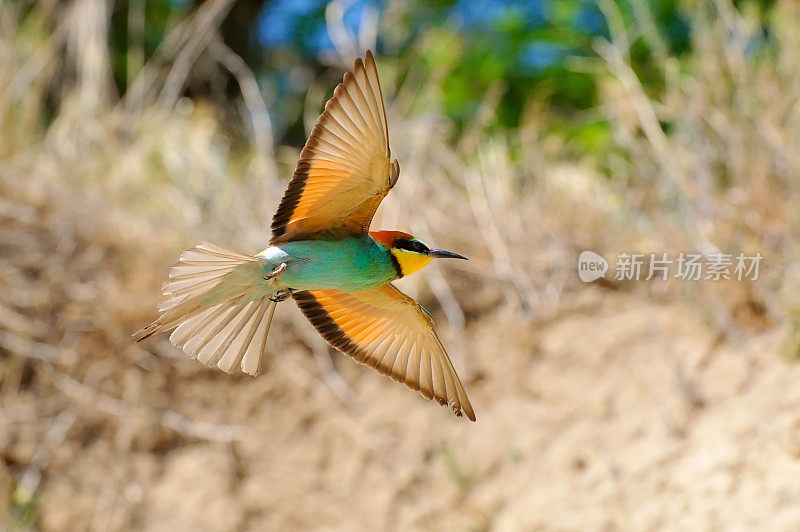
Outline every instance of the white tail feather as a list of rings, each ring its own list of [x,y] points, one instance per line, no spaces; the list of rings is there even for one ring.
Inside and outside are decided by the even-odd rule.
[[[160,316],[157,320],[133,335],[134,341],[140,341],[154,334],[175,329],[170,336],[171,343],[183,349],[191,358],[195,358],[207,366],[216,366],[230,374],[238,368],[253,376],[260,374],[269,330],[277,303],[269,299],[270,289],[264,284],[259,264],[256,258],[235,252],[211,242],[204,242],[184,252],[170,271],[170,279],[162,286],[162,292],[167,298],[159,306]]]

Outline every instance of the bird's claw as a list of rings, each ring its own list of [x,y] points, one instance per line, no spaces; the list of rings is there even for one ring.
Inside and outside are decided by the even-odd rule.
[[[285,300],[291,296],[292,290],[287,288],[279,290],[269,297],[270,300],[274,302],[280,302]],[[274,279],[284,273],[287,269],[287,264],[284,262],[279,265],[269,274],[263,277],[265,281],[269,281]]]
[[[292,294],[292,290],[287,288],[280,290],[273,295],[269,299],[274,302],[280,302],[285,300],[289,298]]]
[[[284,262],[278,266],[269,274],[263,277],[265,281],[270,280],[280,275],[285,272],[287,268],[287,264]]]

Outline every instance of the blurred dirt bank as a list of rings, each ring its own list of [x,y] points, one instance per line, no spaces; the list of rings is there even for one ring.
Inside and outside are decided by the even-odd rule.
[[[271,341],[273,354],[261,378],[230,377],[187,360],[162,337],[138,348],[127,335],[151,315],[157,282],[170,258],[153,258],[109,225],[82,224],[80,211],[58,217],[43,204],[25,209],[19,204],[3,213],[3,301],[22,302],[28,310],[3,312],[2,348],[15,354],[3,358],[3,402],[0,411],[0,496],[13,494],[12,523],[36,523],[42,530],[313,529],[552,529],[765,528],[790,531],[800,525],[800,387],[800,366],[777,355],[782,333],[773,328],[732,341],[724,340],[694,308],[678,300],[586,284],[565,291],[555,314],[534,323],[514,309],[495,305],[463,272],[444,272],[464,308],[467,321],[462,333],[445,324],[439,327],[469,390],[479,421],[470,424],[338,354],[333,359],[346,387],[310,355],[318,345],[291,305],[283,305]]]
[[[83,404],[79,390],[67,393],[68,400],[81,403],[80,419],[54,451],[40,505],[42,528],[50,531],[88,527],[221,530],[305,528],[348,529],[353,526],[394,529],[559,529],[748,528],[795,529],[800,523],[800,414],[796,409],[800,366],[774,361],[776,335],[763,333],[740,346],[720,345],[682,305],[661,305],[634,297],[587,289],[573,309],[533,334],[511,317],[500,315],[469,328],[467,338],[446,337],[450,349],[469,361],[465,377],[477,409],[478,423],[467,424],[355,365],[343,362],[339,369],[356,394],[355,405],[345,405],[316,377],[314,363],[299,352],[284,353],[261,379],[231,379],[179,361],[171,372],[125,369],[122,394],[129,406],[120,416],[108,416],[90,395]],[[233,426],[231,435],[211,427],[207,438],[195,438],[166,427],[149,405],[167,403],[195,420]],[[3,452],[16,463],[25,463],[33,449],[21,434]],[[496,338],[514,339],[498,349]]]

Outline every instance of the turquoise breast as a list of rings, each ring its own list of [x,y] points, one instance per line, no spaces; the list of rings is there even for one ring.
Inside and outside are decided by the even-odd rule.
[[[398,278],[397,272],[387,249],[368,236],[331,240],[312,240],[292,242],[268,248],[260,253],[257,257],[263,260],[262,268],[265,273],[269,273],[283,262],[287,263],[287,270],[279,277],[280,285],[296,290],[327,289],[336,289],[344,291],[355,291],[377,287]]]

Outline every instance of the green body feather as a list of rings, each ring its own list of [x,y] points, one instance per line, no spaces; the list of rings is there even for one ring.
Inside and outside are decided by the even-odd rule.
[[[346,238],[335,240],[312,240],[291,242],[268,248],[257,255],[265,276],[283,263],[287,263],[287,270],[276,279],[278,288],[290,288],[294,290],[327,289],[336,289],[344,291],[355,291],[377,287],[398,278],[398,273],[388,249],[368,236]]]

